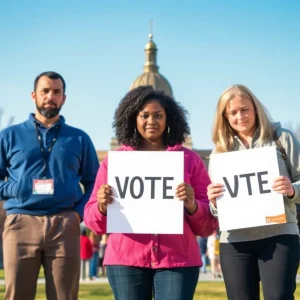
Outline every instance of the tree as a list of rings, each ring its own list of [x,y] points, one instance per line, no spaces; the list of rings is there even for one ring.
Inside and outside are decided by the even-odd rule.
[[[5,212],[3,208],[3,201],[1,201],[0,204],[0,267],[2,270],[3,266],[3,258],[2,239],[2,234],[4,227],[5,218],[6,218]],[[7,122],[5,127],[7,127],[13,124],[15,118],[14,116],[10,116]],[[2,122],[4,111],[0,106],[0,132],[2,128]]]
[[[294,123],[290,121],[289,123],[288,121],[287,125],[286,123],[284,127],[290,130],[295,134],[296,138],[300,141],[300,125],[298,122],[295,126]]]
[[[15,119],[15,117],[14,116],[10,116],[5,127],[7,127],[13,124],[13,123]],[[3,108],[0,107],[0,130],[3,129],[2,126],[2,120],[4,112]]]

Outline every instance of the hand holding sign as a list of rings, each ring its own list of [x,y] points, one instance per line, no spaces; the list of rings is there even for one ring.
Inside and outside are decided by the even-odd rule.
[[[103,184],[100,188],[97,193],[97,199],[99,211],[104,215],[108,214],[107,213],[107,204],[109,204],[113,202],[114,200],[112,196],[113,194],[111,186],[107,184]]]
[[[273,184],[272,186],[273,190],[279,193],[280,194],[286,195],[290,197],[293,197],[295,193],[294,189],[291,182],[288,177],[284,176],[280,176],[275,179]]]
[[[180,200],[184,201],[184,206],[189,214],[191,214],[191,215],[195,213],[197,209],[197,204],[195,200],[195,195],[193,187],[188,184],[184,183],[182,183],[176,187],[176,197]]]
[[[273,186],[272,184],[272,189],[280,194],[286,195],[290,197],[293,197],[295,192],[291,182],[288,177],[284,176],[278,176],[274,181]],[[213,203],[215,207],[217,207],[217,203],[216,198],[220,197],[223,195],[224,187],[222,184],[216,183],[211,183],[207,188],[207,195],[209,200]]]
[[[224,187],[223,189],[223,184],[215,183],[211,183],[207,188],[207,194],[209,201],[211,201],[216,208],[217,206],[216,198],[221,197],[223,195]]]
[[[209,199],[214,204],[217,200],[218,218],[221,231],[255,227],[275,224],[286,223],[286,218],[283,198],[281,194],[294,195],[293,187],[287,177],[280,176],[279,172],[276,147],[274,146],[253,149],[213,154],[211,156],[209,168],[210,168],[210,176],[213,183],[208,188],[207,194]],[[221,184],[223,184],[223,192]]]
[[[112,233],[118,233],[175,234],[182,234],[184,217],[183,211],[184,203],[187,207],[187,213],[193,213],[196,209],[193,204],[194,198],[194,191],[187,185],[181,184],[184,180],[184,151],[110,151],[108,154],[108,169],[107,182],[113,193],[114,202],[107,206],[112,195],[109,193],[105,195],[99,193],[103,209],[107,209],[107,232]],[[178,201],[176,194],[176,189],[180,185],[180,198],[184,201]]]

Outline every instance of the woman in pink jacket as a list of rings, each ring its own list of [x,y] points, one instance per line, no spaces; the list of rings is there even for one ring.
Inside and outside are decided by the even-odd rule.
[[[152,290],[156,300],[192,300],[199,276],[199,268],[202,264],[198,246],[195,236],[207,236],[213,233],[217,226],[217,221],[210,213],[206,190],[210,181],[204,163],[197,154],[181,145],[190,132],[186,117],[186,111],[173,99],[167,96],[162,92],[155,91],[151,86],[141,86],[127,93],[116,110],[113,125],[116,131],[118,142],[124,146],[118,150],[123,151],[184,151],[184,182],[177,187],[176,195],[184,204],[184,234],[126,234],[112,233],[109,238],[104,263],[107,267],[107,275],[116,300],[143,300],[152,299]],[[108,162],[106,158],[99,169],[93,192],[89,201],[85,207],[84,220],[87,226],[97,234],[106,233],[107,205],[113,202],[112,189],[107,183]]]

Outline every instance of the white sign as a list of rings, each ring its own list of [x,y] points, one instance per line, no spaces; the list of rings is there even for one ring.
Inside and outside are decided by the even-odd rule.
[[[284,204],[282,195],[272,191],[271,187],[275,178],[279,176],[279,171],[276,150],[276,146],[267,147],[216,154],[210,155],[209,172],[212,183],[223,183],[225,191],[223,195],[217,199],[218,218],[221,231],[282,223],[286,223],[286,218]]]
[[[108,154],[108,184],[113,187],[115,200],[113,204],[108,205],[107,220],[107,231],[110,233],[136,233],[159,234],[183,234],[183,201],[179,201],[175,196],[176,186],[184,182],[184,153],[180,151],[168,152],[170,151],[110,151]]]

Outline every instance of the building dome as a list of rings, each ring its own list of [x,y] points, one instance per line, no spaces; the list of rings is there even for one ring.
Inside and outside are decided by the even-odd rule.
[[[146,72],[148,73],[144,73],[137,77],[130,87],[130,90],[142,85],[151,85],[155,90],[159,90],[164,91],[165,95],[172,96],[172,91],[171,87],[166,78],[157,72]]]
[[[149,40],[145,47],[145,52],[146,58],[144,66],[144,73],[137,77],[130,87],[130,90],[142,85],[150,85],[156,90],[160,90],[164,91],[166,95],[171,96],[173,95],[171,86],[166,78],[159,73],[158,70],[159,68],[156,63],[157,49],[156,45],[153,41],[153,36],[151,33],[149,36]]]
[[[156,45],[153,41],[153,35],[151,34],[149,34],[149,40],[145,47],[145,50],[153,49],[153,50],[157,51],[157,49]]]

